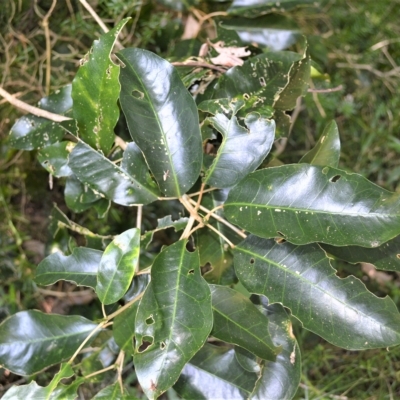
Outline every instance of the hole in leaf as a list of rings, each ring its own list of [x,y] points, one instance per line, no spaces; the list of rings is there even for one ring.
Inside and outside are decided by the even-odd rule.
[[[286,239],[282,238],[278,237],[280,238],[275,238],[275,242],[278,244],[281,244],[286,242]]]
[[[210,271],[214,270],[213,269],[210,263],[206,263],[205,265],[201,267],[201,274],[203,275]]]
[[[190,269],[188,272],[188,274],[192,274],[193,275],[194,273],[194,269]]]
[[[266,86],[266,83],[264,77],[260,77],[259,80],[261,86],[264,87]]]
[[[153,315],[151,315],[145,320],[147,321],[145,321],[147,325],[151,325],[154,324],[155,321],[154,320]]]
[[[43,161],[44,166],[45,165],[48,165],[50,163],[48,162],[50,161],[47,160]]]
[[[186,245],[186,250],[189,252],[194,252],[195,250],[195,248],[191,242],[192,241],[188,241]]]
[[[334,183],[338,181],[341,177],[341,175],[337,175],[333,176],[331,179],[330,177],[330,182],[333,182]]]
[[[163,350],[167,347],[166,346],[165,342],[161,342],[160,345],[160,349]]]
[[[243,97],[245,100],[249,100],[250,99],[250,95],[246,93],[245,94],[244,92]]]
[[[397,254],[396,256],[399,260],[400,258],[400,254]]]
[[[253,258],[250,259],[250,264],[254,264],[255,263],[255,259]]]
[[[140,100],[142,100],[144,97],[144,93],[135,89],[131,92],[132,96]]]
[[[138,348],[138,352],[140,352],[141,353],[146,351],[153,343],[153,337],[148,336],[144,336],[142,339],[140,347]]]

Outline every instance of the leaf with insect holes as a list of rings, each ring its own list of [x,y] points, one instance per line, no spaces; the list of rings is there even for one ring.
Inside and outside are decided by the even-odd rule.
[[[136,317],[136,326],[135,330],[136,344],[134,358],[135,369],[140,385],[150,400],[158,397],[176,382],[184,366],[196,353],[203,345],[212,328],[212,314],[210,289],[200,273],[198,252],[187,252],[186,247],[187,241],[181,240],[170,246],[163,249],[154,261],[151,271],[151,280],[141,300]]]
[[[167,196],[182,196],[192,187],[198,178],[202,162],[202,147],[197,108],[193,98],[183,84],[175,68],[169,63],[153,53],[140,49],[129,48],[119,52],[118,56],[125,65],[120,74],[121,89],[120,102],[126,118],[129,130],[132,138],[142,151],[150,169],[163,194]]]
[[[307,164],[297,164],[263,169],[250,174],[231,190],[224,206],[224,214],[231,222],[260,237],[269,238],[280,236],[295,244],[305,244],[315,242],[321,242],[337,246],[356,245],[366,247],[376,247],[400,234],[400,197],[372,183],[360,175],[329,167],[312,166]]]
[[[115,139],[114,129],[119,117],[119,108],[117,103],[120,90],[119,78],[120,67],[112,62],[110,55],[115,42],[118,35],[130,18],[126,18],[118,23],[114,28],[94,42],[92,48],[81,61],[81,65],[72,83],[73,115],[76,120],[79,131],[79,137],[94,148],[98,149],[107,155]]]
[[[100,300],[104,304],[111,304],[116,302],[124,296],[130,286],[138,261],[140,250],[140,231],[137,227],[126,231],[115,237],[113,241],[108,245],[103,254],[100,263],[97,278],[96,292]]]

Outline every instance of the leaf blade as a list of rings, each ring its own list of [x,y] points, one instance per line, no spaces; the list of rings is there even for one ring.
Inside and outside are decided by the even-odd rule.
[[[249,292],[265,295],[271,303],[278,302],[289,308],[294,316],[300,320],[305,328],[316,333],[331,343],[347,349],[363,349],[392,346],[400,343],[400,315],[391,298],[378,298],[368,291],[362,282],[352,276],[342,279],[337,277],[324,252],[315,243],[304,246],[297,246],[288,242],[280,243],[251,235],[234,249],[235,268],[240,280]]]
[[[305,244],[313,242],[321,242],[337,246],[356,245],[367,247],[376,247],[400,234],[400,197],[377,186],[359,175],[329,167],[312,166],[305,164],[296,165],[288,165],[260,170],[250,174],[231,190],[224,207],[226,217],[232,222],[260,237],[268,238],[281,236],[295,244]]]
[[[117,54],[126,66],[122,69],[120,78],[122,87],[120,98],[121,106],[126,118],[131,136],[143,152],[150,168],[163,193],[167,196],[180,196],[188,191],[194,184],[200,173],[202,158],[202,147],[197,110],[194,100],[181,81],[178,74],[171,64],[154,54],[148,51],[140,49],[125,49]]]
[[[140,230],[137,228],[133,228],[122,233],[114,238],[114,240],[108,245],[103,254],[100,263],[97,278],[96,292],[101,302],[106,305],[114,303],[123,297],[130,285],[138,262],[140,250]]]
[[[182,240],[166,248],[157,256],[152,267],[151,280],[140,303],[136,318],[136,344],[134,358],[135,367],[140,384],[149,398],[155,398],[172,386],[178,378],[184,366],[202,346],[211,330],[212,326],[211,293],[208,286],[201,276],[197,251],[191,253],[186,250],[186,241]]]

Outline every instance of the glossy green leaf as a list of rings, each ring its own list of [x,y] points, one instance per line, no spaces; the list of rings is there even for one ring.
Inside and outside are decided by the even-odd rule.
[[[225,215],[230,221],[258,236],[268,238],[280,236],[293,243],[305,244],[317,241],[337,246],[356,245],[367,247],[376,247],[400,234],[400,200],[399,196],[380,188],[360,175],[329,167],[312,166],[305,164],[297,164],[263,169],[250,174],[231,190],[224,207]]]
[[[306,94],[309,85],[311,68],[311,61],[306,47],[306,49],[302,57],[298,60],[294,61],[289,70],[287,77],[287,82],[284,88],[278,92],[275,97],[273,107],[279,110],[293,110],[296,106],[297,98]],[[291,52],[285,52],[288,56]]]
[[[61,252],[54,253],[45,258],[37,267],[35,277],[35,282],[40,285],[50,285],[60,280],[70,281],[80,286],[96,287],[97,279],[97,274],[102,254],[101,251],[83,247],[76,247],[71,255],[65,257]]]
[[[228,8],[228,13],[234,15],[238,15],[247,17],[251,18],[270,13],[277,12],[281,13],[298,7],[303,7],[309,4],[313,4],[313,0],[282,0],[278,1],[274,0],[234,0],[229,9]]]
[[[122,350],[126,352],[131,355],[135,354],[134,353],[133,339],[135,335],[135,322],[138,305],[138,302],[135,302],[127,309],[120,314],[115,317],[113,325],[113,336],[115,341],[120,348]]]
[[[74,372],[69,364],[63,364],[58,372],[47,387],[41,387],[34,381],[30,382],[28,385],[14,386],[9,389],[2,398],[6,400],[27,400],[31,399],[50,400],[72,400],[76,398],[76,389],[74,394],[66,395],[66,392],[69,388],[63,385],[57,388],[57,386],[62,378],[69,378],[73,376]]]
[[[307,163],[313,165],[325,166],[329,166],[337,168],[339,163],[340,155],[340,140],[339,133],[337,125],[335,121],[331,121],[325,128],[320,138],[314,147],[301,158],[300,163]]]
[[[261,358],[274,361],[281,350],[273,344],[268,328],[268,318],[264,316],[250,300],[236,291],[227,287],[214,285],[210,285],[214,320],[214,326],[211,334],[218,339],[241,346]]]
[[[218,114],[213,117],[208,118],[207,121],[218,131],[222,134],[223,139],[217,153],[213,159],[211,164],[205,172],[203,182],[211,186],[221,188],[227,188],[235,185],[243,178],[258,167],[268,154],[274,141],[275,133],[275,121],[260,117],[262,116],[255,112],[247,115],[244,121],[246,128],[240,125],[235,115],[229,119],[223,114]]]
[[[124,394],[121,391],[121,390],[119,382],[117,382],[113,384],[104,388],[93,397],[92,400],[97,400],[101,399],[108,400],[138,400],[137,398],[130,395]]]
[[[121,71],[120,80],[122,88],[120,98],[121,106],[126,118],[131,136],[143,152],[150,168],[163,193],[167,196],[180,196],[188,191],[196,181],[200,172],[202,161],[202,147],[197,108],[194,100],[181,81],[177,72],[172,65],[158,56],[146,50],[129,48],[123,50],[117,54],[125,65]]]
[[[96,192],[118,204],[130,206],[137,204],[148,204],[158,199],[157,190],[152,183],[148,172],[145,168],[143,157],[137,153],[137,148],[134,144],[130,144],[124,153],[124,159],[120,167],[80,140],[71,153],[68,165],[80,181]]]
[[[127,18],[118,23],[115,28],[103,35],[97,40],[95,40],[91,49],[80,62],[81,65],[72,83],[73,113],[75,120],[76,118],[80,138],[93,147],[102,151],[107,154],[113,145],[115,138],[113,131],[119,117],[119,108],[117,104],[120,90],[119,78],[120,67],[114,64],[111,60],[110,55],[115,42],[119,33],[130,18]]]
[[[276,399],[289,400],[293,398],[296,393],[301,377],[301,353],[297,342],[293,334],[290,319],[284,308],[279,303],[261,308],[270,321],[269,328],[271,335],[275,344],[282,346],[282,351],[277,357],[276,362],[266,361],[262,363],[260,376],[251,395],[250,399],[255,400]]]
[[[99,194],[94,192],[86,183],[81,183],[76,176],[73,174],[67,177],[64,192],[64,196],[67,207],[73,211],[79,213],[84,211],[91,207],[97,202],[103,198]]]
[[[102,256],[99,267],[97,281],[96,292],[100,300],[104,304],[111,304],[116,302],[124,296],[130,285],[137,265],[140,252],[140,229],[134,228],[128,230],[117,236],[114,239],[107,247]]]
[[[356,246],[347,246],[339,247],[323,244],[321,246],[328,254],[354,264],[363,262],[373,264],[377,269],[389,271],[396,271],[400,272],[400,236],[397,237],[387,242],[376,248],[370,248],[372,249]]]
[[[47,119],[29,114],[18,119],[10,131],[9,143],[11,147],[24,150],[32,150],[38,148],[43,148],[60,140],[65,135],[65,131],[57,123]],[[71,85],[67,85],[48,96],[40,100],[39,104],[39,108],[58,114],[64,114],[72,108]]]
[[[190,363],[186,364],[178,381],[174,386],[179,395],[186,399],[206,400],[213,399],[240,399],[247,400],[253,389],[258,376],[254,373],[248,371],[241,366],[236,358],[235,349],[207,344],[190,360]]]
[[[400,344],[400,315],[391,298],[378,298],[367,290],[362,282],[353,276],[342,279],[338,278],[323,250],[316,244],[297,246],[287,242],[281,243],[256,237],[251,235],[234,249],[235,268],[240,281],[252,293],[261,294],[267,297],[271,303],[278,302],[289,308],[294,316],[300,320],[305,328],[314,332],[333,344],[348,349],[363,349],[392,346]]]
[[[273,51],[280,51],[286,49],[297,42],[299,29],[292,19],[288,18],[283,15],[275,14],[269,14],[256,18],[233,17],[224,19],[220,22],[223,28],[236,31],[240,39],[243,43],[252,44],[257,43],[258,45],[267,47]]]
[[[224,285],[230,285],[237,282],[237,280],[233,266],[233,257],[228,245],[217,233],[207,228],[203,228],[196,232],[196,246],[199,252],[201,267],[204,267],[206,271],[203,276],[209,283]],[[204,195],[201,204],[210,210],[221,205],[226,198],[226,190],[218,190]],[[208,222],[229,238],[232,242],[237,243],[243,240],[236,235],[232,235],[233,231],[227,228],[223,224],[212,218]],[[223,218],[223,209],[218,209],[215,213]]]
[[[215,89],[215,98],[232,98],[245,95],[246,97],[253,96],[258,98],[259,107],[268,106],[272,106],[274,102],[276,94],[281,91],[288,84],[288,72],[295,59],[291,63],[286,59],[281,60],[278,56],[282,56],[282,53],[265,53],[252,57],[244,62],[243,66],[238,66],[231,68],[224,74],[219,79]]]
[[[162,250],[155,260],[151,270],[151,281],[141,300],[136,317],[136,343],[134,359],[135,368],[141,387],[150,400],[156,398],[174,384],[178,378],[184,366],[196,353],[202,346],[210,333],[212,326],[212,315],[210,290],[200,273],[198,253],[186,251],[186,241],[182,240]]]
[[[0,326],[0,364],[14,373],[21,375],[29,375],[38,372],[51,365],[59,363],[72,356],[79,346],[88,335],[96,326],[98,325],[80,316],[69,316],[45,314],[38,311],[33,310],[29,311],[22,311],[6,319]]]
[[[72,175],[72,172],[68,165],[68,158],[70,153],[76,144],[72,142],[62,141],[64,142],[55,143],[39,150],[37,154],[38,160],[45,169],[51,174],[57,177],[63,177],[67,176]]]

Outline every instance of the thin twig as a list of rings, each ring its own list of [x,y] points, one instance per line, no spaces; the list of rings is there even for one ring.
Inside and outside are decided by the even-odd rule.
[[[101,303],[102,314],[103,314],[104,319],[107,319],[107,315],[105,309],[105,307],[103,303]]]
[[[1,87],[0,88],[0,96],[4,97],[10,104],[22,110],[32,114],[36,116],[45,118],[51,120],[55,122],[60,122],[73,119],[68,117],[57,114],[52,113],[48,111],[32,106],[16,98]]]
[[[227,226],[236,233],[243,238],[246,238],[247,236],[246,234],[230,223],[223,218],[218,215],[219,214],[211,213],[210,216]],[[200,205],[199,208],[200,209],[208,214],[211,210],[203,206]],[[193,204],[195,201],[191,199],[187,200]]]
[[[213,226],[210,224],[206,224],[207,227],[212,230],[228,243],[229,245],[232,249],[235,248],[235,245],[224,235],[217,229]]]
[[[45,16],[42,21],[42,25],[44,29],[44,30],[46,45],[46,95],[48,96],[50,93],[51,68],[51,43],[49,27],[49,19],[57,3],[57,0],[53,0],[52,4],[49,10]]]
[[[204,62],[192,61],[188,61],[184,62],[172,62],[171,64],[175,66],[187,66],[200,67],[212,69],[224,73],[226,72],[226,69]]]
[[[343,85],[339,85],[339,86],[333,88],[321,89],[309,88],[308,91],[310,93],[330,93],[339,91],[343,90]]]
[[[116,365],[114,364],[110,366],[105,368],[92,373],[86,376],[83,377],[86,379],[87,379],[100,374],[116,368]]]
[[[122,377],[123,367],[125,352],[121,350],[115,363],[117,366],[117,368],[118,380],[122,395],[124,392]]]
[[[84,7],[91,15],[105,33],[109,32],[108,28],[94,10],[86,0],[79,0],[80,2]],[[115,45],[118,49],[119,50],[123,49],[123,45],[117,40],[116,39],[115,44]]]
[[[143,205],[138,205],[137,208],[136,224],[136,228],[140,230],[138,231],[141,231],[142,220],[143,212]],[[135,273],[136,275],[139,271],[140,263],[140,253],[139,251],[137,262],[135,268]]]
[[[117,310],[113,313],[108,316],[107,319],[109,321],[114,318],[118,315],[124,311],[137,301],[143,296],[144,292],[143,292],[131,300],[123,306]]]
[[[123,150],[126,150],[127,146],[127,144],[123,139],[118,136],[116,136],[114,141],[115,145],[119,147]]]

